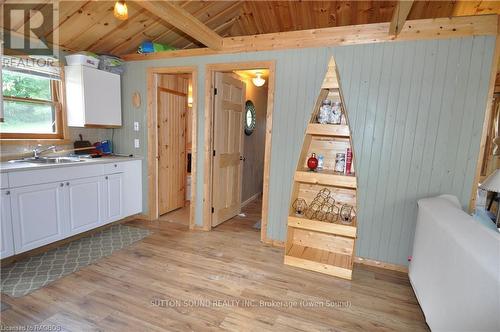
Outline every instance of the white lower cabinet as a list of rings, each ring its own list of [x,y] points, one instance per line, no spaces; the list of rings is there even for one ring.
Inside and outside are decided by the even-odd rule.
[[[142,203],[141,160],[134,160],[115,164],[95,165],[57,170],[53,169],[9,173],[8,180],[12,187],[1,191],[1,219],[0,258],[4,258],[30,250],[98,227],[113,222],[142,211]],[[50,179],[50,183],[38,184],[45,179]],[[57,182],[52,182],[58,178],[65,179]]]
[[[45,245],[59,240],[65,237],[69,230],[65,221],[65,186],[63,182],[36,185],[11,189],[11,203],[12,223],[14,239],[15,253],[19,253]]]
[[[10,190],[1,190],[0,193],[1,194],[0,201],[0,222],[1,226],[0,243],[0,258],[4,258],[10,256],[14,254],[14,247],[12,227],[11,208],[11,194]]]
[[[123,197],[122,195],[123,203],[123,215],[128,216],[142,212],[143,197],[142,192],[142,160],[135,160],[123,163],[122,162],[123,168]]]
[[[120,219],[124,216],[123,213],[123,200],[122,191],[123,185],[123,173],[119,173],[115,174],[107,175],[101,178],[101,188],[102,204],[101,208],[102,220],[102,224],[106,224]]]
[[[66,182],[68,193],[68,218],[70,226],[70,235],[74,235],[100,226],[103,218],[100,207],[103,201],[101,194],[101,184],[98,177],[92,177],[94,178],[79,179]]]

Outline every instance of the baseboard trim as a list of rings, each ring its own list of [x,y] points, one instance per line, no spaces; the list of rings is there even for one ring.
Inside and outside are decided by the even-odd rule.
[[[260,193],[257,193],[252,196],[243,202],[241,204],[241,208],[242,208],[250,203],[256,199],[263,194],[261,193],[263,192],[258,192]]]
[[[363,264],[364,265],[377,267],[389,270],[396,271],[408,274],[408,267],[400,265],[384,262],[365,258],[359,257],[356,256],[354,261],[359,264]]]
[[[268,239],[264,239],[266,240],[261,241],[265,244],[272,246],[272,247],[283,248],[285,247],[285,243],[284,241]]]
[[[190,225],[190,230],[195,231],[208,231],[211,230],[204,227],[205,226],[200,226],[196,224],[192,225]]]
[[[408,274],[408,267],[400,265],[369,259],[355,256],[354,263],[370,266],[403,273]],[[262,243],[269,245],[273,247],[281,248],[285,248],[285,241],[266,239]]]

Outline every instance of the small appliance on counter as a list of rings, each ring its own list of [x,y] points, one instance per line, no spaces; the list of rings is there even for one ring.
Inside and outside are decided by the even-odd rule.
[[[83,140],[82,134],[79,134],[80,140],[74,142],[74,154],[84,157],[93,158],[97,158],[103,156],[112,154],[112,145],[110,140],[105,140],[92,144],[87,140]]]
[[[104,141],[94,143],[95,148],[97,149],[100,154],[104,155],[108,155],[112,154],[112,145],[110,140],[102,140]]]

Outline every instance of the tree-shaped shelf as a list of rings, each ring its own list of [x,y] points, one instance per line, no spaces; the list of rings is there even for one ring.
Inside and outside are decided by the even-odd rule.
[[[354,161],[350,129],[335,61],[332,57],[309,123],[306,130],[305,137],[294,178],[288,221],[288,231],[285,252],[285,264],[348,279],[352,278],[355,242],[357,230],[356,211],[357,182],[354,170]],[[323,160],[322,169],[309,170],[307,161],[313,153]],[[331,118],[325,121],[325,114],[334,114]],[[341,115],[339,120],[339,110]]]

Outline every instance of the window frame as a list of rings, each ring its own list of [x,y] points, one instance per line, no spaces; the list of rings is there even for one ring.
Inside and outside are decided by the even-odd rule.
[[[8,101],[19,101],[37,104],[53,105],[54,109],[55,125],[56,129],[54,133],[5,133],[0,131],[0,144],[11,143],[15,144],[24,142],[33,143],[65,143],[69,142],[68,138],[68,129],[66,121],[65,85],[64,68],[60,65],[60,80],[51,80],[51,92],[52,100],[50,101],[38,99],[18,97],[5,96],[2,91],[3,102]],[[59,90],[58,98],[57,99],[55,89]]]

